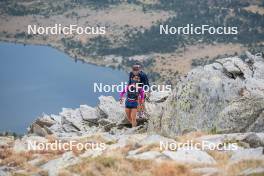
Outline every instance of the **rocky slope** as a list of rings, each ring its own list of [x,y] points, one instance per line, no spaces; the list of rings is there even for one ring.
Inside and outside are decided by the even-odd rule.
[[[100,96],[99,99],[99,103],[97,107],[92,107],[85,105],[81,105],[80,108],[74,109],[67,108],[63,108],[61,113],[58,115],[50,115],[44,114],[35,121],[29,128],[29,133],[36,134],[40,136],[54,135],[58,137],[73,136],[81,136],[87,134],[93,134],[99,132],[106,131],[104,132],[114,133],[126,127],[129,127],[129,123],[126,119],[126,117],[124,109],[124,105],[120,105],[113,97],[109,96]],[[148,106],[157,103],[161,104],[165,101],[169,94],[168,92],[160,93],[156,92],[150,99]],[[147,121],[147,119],[138,119],[138,123],[143,127],[142,129],[146,131],[147,125],[143,123]]]
[[[191,176],[203,175],[210,176],[260,175],[264,173],[264,159],[263,155],[264,137],[264,133],[240,133],[220,135],[207,135],[203,133],[193,133],[175,138],[168,138],[155,134],[143,133],[137,128],[131,129],[121,130],[117,133],[113,134],[106,132],[96,132],[92,134],[83,134],[82,136],[60,137],[49,136],[43,137],[32,135],[25,136],[21,139],[14,139],[10,137],[1,137],[0,162],[0,176],[11,175],[48,175],[55,176],[59,175],[63,176],[78,175],[145,175],[149,176],[152,175],[176,176],[174,175]],[[92,148],[84,150],[79,150],[75,148],[69,151],[61,150],[42,150],[28,151],[28,143],[34,141],[37,143],[55,143],[59,141],[63,143],[67,143],[71,141],[75,141],[83,143],[104,143],[106,148]],[[201,146],[197,148],[191,148],[191,144]],[[205,144],[206,148],[201,148],[202,144]],[[218,148],[212,148],[212,146],[218,146]]]
[[[146,103],[147,119],[139,119],[139,126],[131,129],[125,118],[124,109],[113,97],[99,97],[100,102],[96,108],[83,105],[76,109],[64,108],[59,115],[49,115],[45,114],[37,119],[29,128],[29,134],[20,139],[15,139],[11,137],[0,137],[0,175],[105,175],[166,175],[170,176],[177,175],[189,176],[196,175],[264,175],[264,128],[264,89],[264,59],[259,56],[253,56],[248,53],[248,58],[244,60],[237,58],[227,58],[219,60],[212,64],[194,69],[179,81],[173,92],[152,92],[150,100]],[[72,141],[84,144],[104,144],[104,148],[99,147],[82,150],[74,147],[70,150],[57,149],[53,150],[28,150],[28,144],[33,142],[40,143],[54,143],[59,142],[63,144]]]
[[[154,111],[150,120],[149,130],[159,132],[170,137],[190,131],[202,130],[209,132],[231,133],[234,132],[247,132],[252,131],[259,132],[264,131],[264,59],[260,56],[254,56],[247,52],[248,59],[247,57],[244,62],[242,59],[235,57],[221,59],[212,64],[202,67],[198,67],[189,72],[186,76],[181,78],[166,103],[161,109],[163,108],[162,112],[158,111]]]

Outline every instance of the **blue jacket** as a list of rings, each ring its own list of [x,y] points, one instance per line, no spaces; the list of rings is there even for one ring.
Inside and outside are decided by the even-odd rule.
[[[139,74],[140,79],[140,83],[144,84],[142,85],[144,86],[145,85],[150,86],[148,78],[146,74],[142,71],[140,71]],[[131,84],[131,81],[133,76],[133,72],[130,72],[129,75],[129,83],[127,84]]]

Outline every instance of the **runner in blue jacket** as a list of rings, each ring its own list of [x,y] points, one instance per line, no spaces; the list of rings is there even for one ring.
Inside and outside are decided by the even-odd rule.
[[[140,79],[139,84],[140,87],[143,87],[144,93],[144,98],[147,99],[149,98],[150,94],[150,86],[149,81],[147,76],[141,69],[141,64],[139,63],[137,63],[132,66],[132,70],[129,75],[129,86],[133,81],[133,77],[135,76],[139,76]],[[137,103],[139,104],[137,109],[137,113],[139,118],[143,118],[146,114],[145,110],[145,106],[144,102],[145,101]]]

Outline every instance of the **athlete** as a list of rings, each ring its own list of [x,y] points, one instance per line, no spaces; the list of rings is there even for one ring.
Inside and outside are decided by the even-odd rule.
[[[138,105],[143,103],[144,101],[144,91],[142,87],[138,86],[138,85],[140,82],[140,78],[138,75],[134,75],[131,79],[131,81],[129,85],[125,87],[125,88],[120,94],[120,104],[122,104],[124,95],[126,92],[125,110],[128,120],[132,125],[132,127],[136,127],[137,125],[136,118]]]

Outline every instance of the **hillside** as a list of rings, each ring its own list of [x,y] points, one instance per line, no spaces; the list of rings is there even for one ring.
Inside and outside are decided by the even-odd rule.
[[[175,82],[174,77],[188,72],[193,66],[202,65],[212,62],[212,60],[229,56],[239,56],[244,54],[244,51],[248,50],[254,53],[263,51],[263,29],[264,25],[263,16],[263,2],[259,0],[251,1],[227,0],[223,1],[207,0],[184,1],[178,0],[162,1],[130,0],[131,1],[108,0],[90,1],[80,0],[53,1],[49,0],[44,2],[27,0],[17,2],[17,1],[0,1],[0,12],[1,16],[0,25],[0,40],[25,43],[50,45],[61,50],[66,52],[74,58],[101,65],[110,66],[119,69],[123,69],[127,70],[136,59],[142,61],[152,81],[167,83]],[[106,35],[27,35],[27,24],[37,24],[41,26],[55,25],[56,23],[65,25],[74,24],[81,26],[106,26]],[[159,35],[159,24],[165,24],[173,26],[183,26],[187,24],[201,25],[206,24],[213,26],[236,26],[240,29],[237,35]]]
[[[172,92],[152,92],[150,99],[146,104],[146,111],[149,115],[147,119],[138,119],[139,127],[131,128],[125,119],[124,108],[112,97],[99,96],[100,103],[95,107],[83,105],[76,109],[65,108],[57,115],[49,115],[45,114],[37,119],[29,128],[29,133],[23,137],[15,139],[9,136],[0,137],[0,175],[52,175],[56,176],[81,175],[157,175],[172,176],[177,175],[186,176],[213,175],[234,176],[241,175],[246,176],[263,175],[264,161],[263,153],[264,141],[264,118],[263,114],[264,104],[263,84],[264,72],[264,58],[260,56],[254,56],[247,52],[247,57],[244,61],[236,57],[231,57],[218,60],[211,64],[193,69],[185,77],[181,77],[182,81],[177,84]],[[88,146],[88,148],[79,147],[75,144],[71,149],[51,148],[51,144],[69,145],[71,142]],[[33,142],[39,147],[29,149]],[[195,91],[200,89],[200,95]],[[209,75],[211,79],[204,79]],[[212,81],[208,85],[206,81]]]

